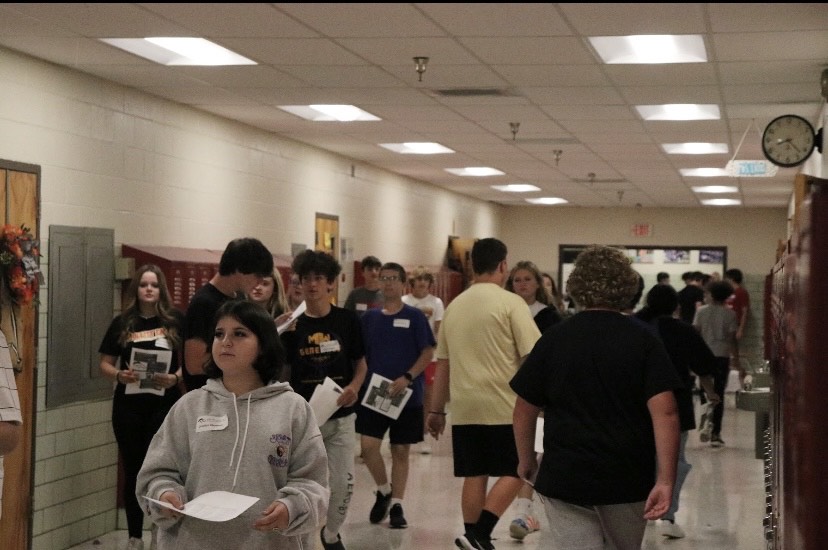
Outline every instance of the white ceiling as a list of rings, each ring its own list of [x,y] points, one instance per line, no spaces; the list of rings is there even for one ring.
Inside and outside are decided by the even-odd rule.
[[[288,4],[157,3],[147,4],[0,4],[0,45],[256,127],[457,192],[504,204],[523,204],[526,196],[558,196],[578,206],[694,207],[705,197],[693,193],[692,185],[737,185],[744,207],[787,207],[796,168],[783,169],[773,178],[682,178],[679,168],[725,167],[753,120],[761,131],[773,117],[795,113],[816,124],[821,105],[820,75],[828,65],[828,4],[678,4],[497,3],[359,4],[292,3]],[[708,51],[709,63],[665,65],[603,65],[589,48],[586,37],[630,34],[702,34]],[[260,63],[256,66],[222,67],[164,67],[97,41],[101,38],[138,38],[148,36],[203,36]],[[308,122],[278,109],[277,105],[348,102],[382,118],[381,122]],[[721,108],[722,120],[689,122],[645,122],[636,114],[634,104],[713,103]],[[436,141],[457,152],[446,156],[400,155],[377,146],[381,142]],[[659,144],[686,142],[727,142],[731,152],[717,155],[666,155]],[[506,172],[505,176],[474,178],[454,176],[443,169],[487,165]],[[752,128],[738,152],[737,159],[762,159],[759,132]],[[494,191],[489,185],[520,182],[536,184],[543,191],[519,196]],[[436,91],[454,89],[490,89],[504,92],[498,97],[445,97]],[[413,56],[430,57],[421,83],[414,67]],[[509,122],[521,123],[515,140]],[[564,151],[556,163],[554,149]]]

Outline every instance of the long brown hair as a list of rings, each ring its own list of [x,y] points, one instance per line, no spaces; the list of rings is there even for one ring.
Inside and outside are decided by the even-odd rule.
[[[515,292],[513,282],[513,278],[517,271],[524,270],[532,274],[538,286],[538,288],[535,293],[535,297],[536,301],[548,306],[550,304],[549,299],[549,295],[544,286],[542,277],[540,271],[534,263],[530,261],[519,261],[512,269],[506,282],[505,289],[511,292]]]
[[[167,338],[172,348],[177,349],[181,343],[181,337],[179,333],[178,319],[173,313],[173,308],[164,273],[156,264],[145,264],[137,269],[131,281],[127,292],[128,302],[121,315],[122,321],[122,329],[119,341],[123,346],[128,342],[129,334],[134,331],[137,320],[140,316],[138,293],[140,282],[143,275],[148,272],[154,273],[158,280],[160,295],[159,300],[155,305],[156,313],[160,320],[162,327],[167,331]]]

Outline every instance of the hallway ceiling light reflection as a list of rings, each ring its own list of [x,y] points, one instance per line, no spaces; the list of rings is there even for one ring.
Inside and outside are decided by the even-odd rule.
[[[483,177],[505,175],[505,173],[494,168],[488,167],[466,167],[462,168],[447,168],[446,171],[455,175],[467,177]]]
[[[687,177],[729,177],[729,173],[723,168],[715,168],[709,167],[707,168],[684,168],[679,170],[681,175]]]
[[[740,199],[736,199],[720,198],[710,199],[702,200],[701,203],[705,205],[716,206],[731,206],[738,205],[742,204]]]
[[[690,142],[686,143],[666,143],[661,145],[666,154],[724,154],[728,153],[728,145],[724,143],[711,143]]]
[[[738,188],[734,186],[725,186],[713,185],[711,186],[698,186],[692,187],[692,190],[697,193],[717,194],[726,193],[738,193]]]
[[[323,105],[310,105],[304,106],[298,105],[278,106],[278,108],[285,111],[310,121],[337,121],[341,122],[364,121],[380,121],[382,119],[355,106],[351,105]]]
[[[589,42],[605,64],[654,64],[677,63],[692,63],[707,62],[707,56],[703,38],[699,35],[631,35],[627,36],[606,36],[588,37]]]
[[[454,153],[455,151],[440,144],[435,142],[406,142],[404,143],[384,143],[378,144],[382,147],[401,154],[420,154],[424,155]]]
[[[528,203],[540,205],[550,205],[565,204],[569,202],[565,199],[556,197],[542,197],[538,198],[531,198],[523,199]]]
[[[146,38],[102,38],[101,41],[128,52],[166,66],[218,66],[241,65],[257,65],[256,62],[203,38],[187,37],[148,37]]]
[[[647,121],[677,121],[700,120],[720,120],[720,111],[718,105],[712,104],[666,104],[664,105],[640,105],[634,106],[642,118]]]
[[[505,185],[496,185],[490,186],[494,189],[502,192],[513,193],[522,193],[527,192],[540,191],[541,189],[535,185],[529,184],[509,184]]]

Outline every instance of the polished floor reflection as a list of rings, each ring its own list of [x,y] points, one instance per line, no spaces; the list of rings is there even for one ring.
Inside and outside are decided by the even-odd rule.
[[[715,449],[699,442],[695,432],[691,432],[688,444],[688,461],[694,466],[683,488],[677,521],[688,535],[682,539],[667,539],[656,534],[653,524],[648,526],[642,549],[699,550],[756,550],[765,547],[762,532],[764,497],[762,461],[754,458],[754,413],[735,409],[733,393],[726,396],[726,406],[722,434],[726,444],[723,448]],[[463,530],[459,505],[460,481],[453,477],[449,442],[442,440],[433,445],[433,454],[412,453],[409,485],[404,505],[409,527],[403,530],[390,529],[387,524],[373,525],[368,522],[369,511],[374,501],[373,492],[375,488],[364,465],[357,464],[356,491],[342,537],[348,550],[381,550],[390,549],[411,550],[452,549],[454,538]],[[512,515],[510,509],[494,531],[494,546],[499,550],[507,549],[538,550],[546,547],[543,543],[543,526],[547,521],[541,517],[542,531],[529,535],[522,543],[509,538],[508,525]],[[118,531],[80,545],[74,549],[124,549],[126,536],[124,531]]]

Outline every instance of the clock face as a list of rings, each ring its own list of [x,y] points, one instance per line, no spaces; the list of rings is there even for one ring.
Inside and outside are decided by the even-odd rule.
[[[811,154],[815,146],[815,134],[812,125],[805,119],[796,115],[783,115],[771,121],[765,129],[762,139],[762,146],[763,152],[767,159],[778,166],[789,167],[795,166],[805,161]]]

